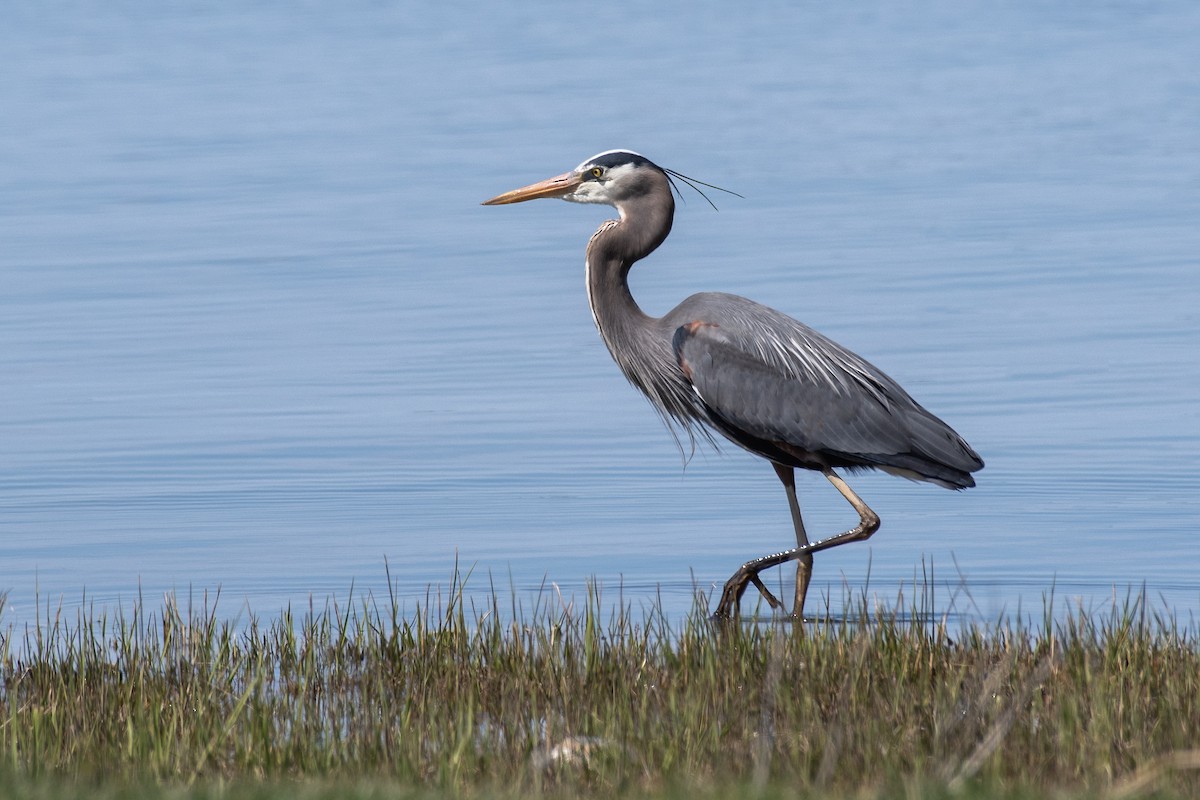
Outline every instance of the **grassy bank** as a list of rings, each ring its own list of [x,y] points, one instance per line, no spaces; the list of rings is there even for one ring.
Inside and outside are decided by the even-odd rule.
[[[427,797],[448,794],[483,797],[563,796],[716,798],[729,796],[1112,797],[1200,795],[1200,645],[1196,632],[1133,602],[1102,616],[1077,614],[1037,632],[1007,624],[954,629],[860,602],[857,618],[806,625],[802,631],[784,623],[713,627],[701,607],[674,627],[660,615],[612,608],[594,596],[572,609],[553,599],[523,611],[496,597],[486,609],[467,609],[454,592],[403,616],[393,600],[363,602],[231,625],[209,609],[139,608],[118,616],[47,617],[28,631],[3,633],[0,735],[0,795],[15,797]]]

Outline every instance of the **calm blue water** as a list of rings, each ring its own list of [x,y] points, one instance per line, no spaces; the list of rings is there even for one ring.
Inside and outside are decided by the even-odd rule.
[[[682,205],[670,241],[634,273],[635,293],[656,314],[698,289],[740,292],[798,316],[872,359],[961,432],[988,461],[977,489],[960,494],[872,474],[850,481],[885,521],[872,542],[818,556],[814,588],[840,604],[843,587],[893,597],[932,563],[943,609],[986,617],[1023,608],[1039,613],[1045,592],[1095,608],[1144,584],[1151,602],[1189,619],[1200,613],[1200,356],[1200,10],[1193,4],[925,4],[923,11],[768,4],[730,14],[715,6],[608,4],[596,10],[550,2],[468,8],[376,3],[80,3],[10,7],[0,28],[0,563],[6,626],[30,623],[36,603],[109,606],[170,591],[220,591],[223,612],[273,614],[286,604],[386,590],[384,560],[406,605],[449,581],[456,559],[475,584],[531,598],[544,581],[577,596],[589,577],[638,606],[661,599],[676,614],[747,560],[793,540],[782,494],[769,467],[740,452],[699,453],[686,465],[647,404],[620,377],[593,329],[582,285],[584,243],[609,210],[554,202],[482,209],[481,199],[565,170],[597,151],[622,146],[746,196]],[[811,533],[822,536],[853,524],[854,514],[820,476],[802,475],[800,489]]]

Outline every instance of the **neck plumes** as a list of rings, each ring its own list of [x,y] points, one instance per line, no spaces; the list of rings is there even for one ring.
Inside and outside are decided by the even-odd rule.
[[[605,344],[627,379],[646,395],[668,424],[677,423],[691,435],[693,425],[701,416],[695,397],[681,371],[672,350],[671,333],[665,330],[663,320],[645,314],[633,298],[628,285],[630,266],[659,246],[670,231],[674,205],[668,191],[665,202],[663,198],[620,205],[621,219],[605,222],[593,236],[587,248],[587,285],[589,301],[595,322]]]

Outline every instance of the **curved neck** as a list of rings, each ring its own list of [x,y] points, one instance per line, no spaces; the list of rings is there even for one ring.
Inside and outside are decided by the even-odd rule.
[[[693,424],[705,418],[705,410],[682,373],[672,349],[672,337],[665,320],[644,314],[633,298],[628,283],[628,275],[632,265],[658,247],[671,230],[674,206],[667,181],[663,175],[661,194],[644,194],[638,200],[617,204],[622,219],[605,222],[596,232],[588,244],[586,260],[588,297],[594,319],[605,345],[627,379],[647,396],[671,429],[678,422],[693,442]]]
[[[615,356],[614,341],[632,335],[635,329],[643,327],[653,319],[644,313],[633,298],[628,283],[628,274],[633,264],[653,252],[666,238],[672,228],[674,203],[664,179],[664,191],[650,193],[619,205],[620,219],[607,221],[596,232],[588,243],[586,258],[588,296],[593,316],[602,336]]]

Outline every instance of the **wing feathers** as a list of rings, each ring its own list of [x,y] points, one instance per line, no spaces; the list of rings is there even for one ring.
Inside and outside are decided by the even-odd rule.
[[[810,455],[832,466],[878,467],[957,488],[974,485],[969,473],[983,467],[978,455],[950,427],[915,402],[895,381],[860,357],[786,315],[732,295],[701,295],[688,300],[669,316],[678,322],[672,345],[680,366],[722,431],[737,443],[775,459],[779,451],[797,454],[798,463]]]

